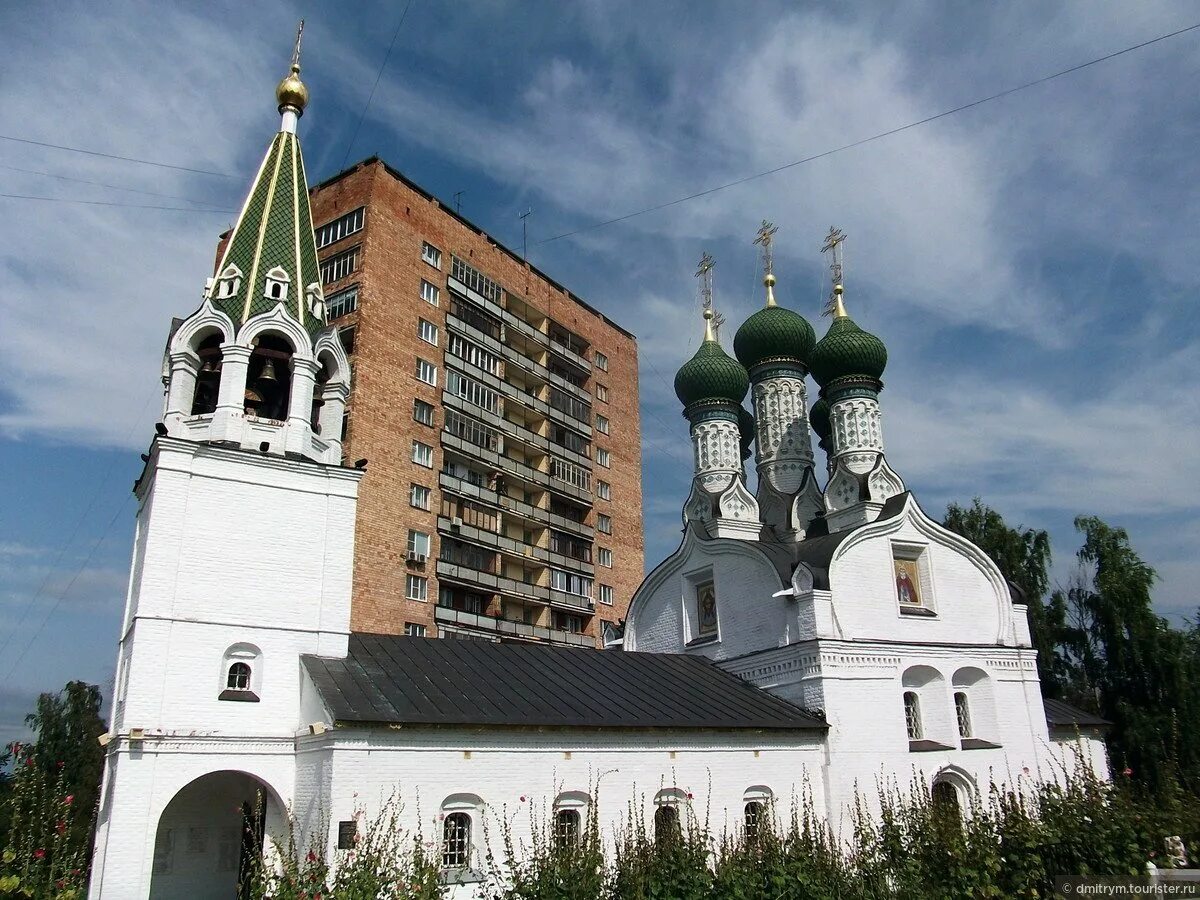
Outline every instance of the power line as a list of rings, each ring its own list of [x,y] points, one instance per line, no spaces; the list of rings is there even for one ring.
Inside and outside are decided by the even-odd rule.
[[[0,169],[19,173],[52,178],[60,180],[100,187],[147,196],[152,196],[180,200],[187,202],[211,207],[216,205],[211,201],[201,200],[181,195],[168,194],[101,182],[55,173],[28,169],[6,165],[0,165]]]
[[[408,0],[392,36],[390,43],[364,107],[347,148],[340,168],[345,169],[349,156],[370,106],[383,73],[389,60],[396,41],[413,0]]]
[[[62,145],[5,135],[0,135],[0,140],[53,149],[67,151],[102,158],[203,175],[227,178],[238,178],[239,176],[226,173],[198,169],[179,165],[117,155],[104,152]]]
[[[710,188],[620,216],[565,232],[540,241],[536,246],[594,230],[677,205],[842,152],[921,126],[1031,88],[1200,28],[1200,22],[1192,25],[1139,43],[1054,73],[909,123],[800,159]]]
[[[116,201],[106,201],[18,194],[0,193],[0,198],[55,202],[102,206],[152,210],[161,210],[230,214],[236,211],[231,209],[166,206],[127,203]]]

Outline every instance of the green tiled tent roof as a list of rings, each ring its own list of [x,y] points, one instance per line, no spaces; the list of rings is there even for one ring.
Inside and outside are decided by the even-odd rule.
[[[265,296],[267,272],[278,267],[286,271],[289,281],[285,310],[313,336],[325,328],[326,322],[309,311],[306,300],[306,287],[320,280],[308,189],[300,145],[295,135],[281,130],[271,144],[244,206],[217,271],[217,279],[231,264],[241,271],[241,285],[230,297],[219,298],[219,289],[213,292],[212,303],[228,314],[237,326],[255,316],[271,312],[279,302]]]

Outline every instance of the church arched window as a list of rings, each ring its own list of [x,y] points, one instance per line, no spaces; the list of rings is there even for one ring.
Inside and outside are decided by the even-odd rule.
[[[954,701],[958,730],[960,738],[968,738],[973,737],[972,732],[971,720],[968,696],[965,691],[956,691],[954,694]]]
[[[230,264],[221,272],[216,281],[215,294],[216,299],[228,299],[236,296],[240,289],[242,278],[242,272],[236,265]]]
[[[660,805],[656,810],[654,816],[654,826],[655,842],[660,843],[677,839],[681,833],[679,810],[673,805]]]
[[[923,734],[919,697],[915,691],[906,691],[903,696],[904,709],[907,735],[910,741],[922,740]]]
[[[252,670],[249,664],[241,662],[235,662],[229,666],[226,689],[235,690],[246,691],[250,690]]]
[[[453,812],[445,816],[443,823],[442,868],[465,868],[469,866],[471,854],[471,817],[465,812]]]
[[[947,817],[952,816],[957,819],[961,817],[961,810],[958,789],[949,779],[939,778],[933,784],[931,790],[931,798],[934,812]]]
[[[210,336],[201,342],[195,351],[201,360],[198,368],[190,415],[208,415],[215,411],[219,395],[220,377],[222,366],[222,356],[221,345],[224,337],[219,333]]]
[[[266,273],[264,292],[264,297],[269,300],[283,302],[287,300],[290,278],[285,270],[280,267],[275,267]]]
[[[221,691],[218,699],[227,701],[258,702],[261,683],[261,654],[258,648],[250,644],[235,644],[227,649],[223,657]]]
[[[244,399],[245,413],[260,418],[283,421],[287,417],[290,397],[292,375],[291,366],[293,348],[285,338],[271,334],[264,334],[257,339],[248,367]]]

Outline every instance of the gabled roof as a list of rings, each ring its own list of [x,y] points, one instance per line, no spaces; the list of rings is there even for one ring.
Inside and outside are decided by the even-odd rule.
[[[347,658],[302,657],[303,664],[336,723],[525,727],[825,730],[826,722],[779,698],[746,683],[699,656],[606,651],[548,646],[352,633]]]
[[[1111,722],[1095,714],[1090,713],[1059,700],[1044,698],[1043,702],[1047,724],[1052,728],[1099,727],[1105,727],[1112,726]]]

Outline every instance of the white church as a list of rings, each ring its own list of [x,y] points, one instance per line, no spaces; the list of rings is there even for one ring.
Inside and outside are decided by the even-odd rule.
[[[794,798],[806,795],[837,831],[846,829],[856,792],[873,793],[879,781],[922,779],[938,801],[963,806],[991,784],[1052,778],[1076,757],[1106,774],[1101,721],[1042,697],[1025,607],[984,552],[930,518],[885,459],[880,395],[887,350],[846,314],[837,231],[826,244],[833,257],[832,325],[819,341],[806,319],[774,302],[769,228],[764,226],[766,305],[739,327],[730,357],[715,337],[706,259],[705,340],[674,380],[695,450],[680,547],[652,570],[632,599],[624,629],[599,650],[352,633],[349,626],[357,491],[363,471],[343,465],[339,438],[351,376],[347,355],[326,320],[305,174],[296,129],[308,99],[296,56],[277,92],[281,121],[198,310],[173,329],[164,366],[165,408],[135,492],[139,503],[93,863],[91,898],[233,898],[247,853],[271,852],[293,826],[300,842],[335,861],[358,829],[394,797],[403,803],[400,825],[431,840],[454,896],[473,897],[485,867],[487,825],[506,815],[527,832],[532,803],[568,834],[593,811],[606,837],[625,822],[632,804],[649,828],[695,816],[719,832],[757,826],[772,810],[786,820]],[[751,444],[758,481],[753,494],[745,478]],[[810,423],[828,464],[817,466]],[[820,397],[809,407],[810,374]]]

